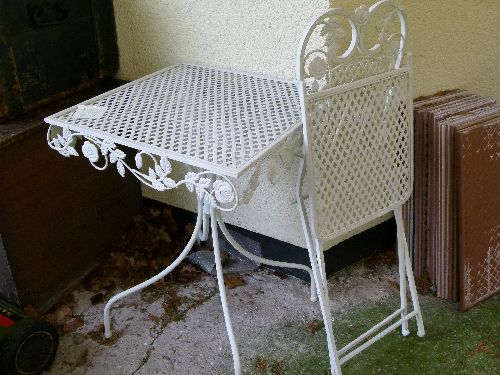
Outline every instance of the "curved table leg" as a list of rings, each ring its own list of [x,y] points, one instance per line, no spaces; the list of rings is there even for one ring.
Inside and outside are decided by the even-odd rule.
[[[198,203],[198,213],[195,228],[188,243],[182,252],[173,263],[158,274],[143,282],[133,287],[119,293],[111,298],[107,303],[104,309],[104,326],[105,330],[104,334],[106,338],[111,337],[110,320],[110,309],[114,303],[130,295],[143,289],[159,280],[165,276],[178,266],[183,259],[187,256],[198,236],[202,220],[203,210],[203,203],[199,198]]]
[[[217,276],[218,285],[220,293],[221,302],[223,310],[227,332],[229,338],[233,360],[235,375],[241,375],[241,370],[239,353],[234,333],[227,301],[220,253],[218,236],[217,225],[216,208],[212,207],[211,210],[211,224],[213,245],[215,260]]]
[[[296,269],[303,270],[309,273],[311,282],[311,301],[316,301],[317,297],[314,282],[314,276],[311,268],[301,264],[292,263],[276,261],[270,260],[256,255],[249,252],[242,247],[232,236],[229,232],[222,219],[221,215],[219,211],[216,212],[217,221],[222,232],[229,242],[235,249],[246,257],[256,262],[259,262],[271,266],[276,267],[280,267]]]
[[[203,215],[202,226],[198,236],[198,241],[205,241],[208,239],[209,235],[209,230],[210,226],[209,219],[209,213],[204,212],[205,210],[204,208],[203,211]]]

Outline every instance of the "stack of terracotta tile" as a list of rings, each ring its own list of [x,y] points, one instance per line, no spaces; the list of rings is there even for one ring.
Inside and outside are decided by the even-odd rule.
[[[414,104],[415,130],[415,187],[413,199],[410,203],[413,213],[413,229],[410,238],[414,246],[414,266],[416,276],[429,276],[439,297],[455,301],[459,300],[462,310],[470,307],[500,289],[500,105],[491,99],[456,90],[440,93],[433,96],[417,99]]]

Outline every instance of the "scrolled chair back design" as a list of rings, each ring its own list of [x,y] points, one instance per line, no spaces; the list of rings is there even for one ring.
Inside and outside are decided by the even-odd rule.
[[[364,5],[359,7],[353,12],[344,9],[334,8],[327,11],[312,21],[303,37],[298,57],[298,79],[306,82],[307,93],[312,93],[342,85],[391,70],[399,68],[402,62],[403,52],[406,36],[406,25],[404,12],[397,3],[391,0],[382,0],[369,7]]]
[[[304,153],[307,172],[310,211],[313,233],[321,241],[332,241],[353,231],[399,206],[408,199],[412,189],[413,165],[411,61],[407,60],[407,66],[401,66],[406,35],[406,24],[403,12],[393,0],[382,0],[369,7],[362,6],[353,11],[342,9],[330,9],[312,21],[307,30],[299,47],[298,75],[302,86],[301,95],[303,111]]]

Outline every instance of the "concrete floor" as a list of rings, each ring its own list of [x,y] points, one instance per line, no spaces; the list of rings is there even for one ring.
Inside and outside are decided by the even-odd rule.
[[[232,360],[215,279],[211,276],[203,276],[198,282],[182,285],[168,284],[150,288],[125,300],[112,310],[114,337],[106,342],[102,338],[102,303],[93,305],[90,300],[92,293],[75,291],[76,303],[74,315],[81,317],[85,324],[74,332],[62,335],[56,360],[48,374],[134,374],[211,375],[232,373]],[[328,373],[328,361],[325,337],[321,326],[319,304],[309,302],[309,285],[294,278],[282,278],[270,271],[262,270],[243,275],[246,284],[227,291],[229,304],[239,345],[244,374],[288,374],[323,375]],[[397,331],[355,358],[343,368],[345,374],[452,374],[463,373],[498,374],[499,332],[499,299],[491,300],[475,311],[465,314],[456,312],[456,306],[442,302],[433,297],[423,296],[422,302],[428,335],[424,338],[417,338],[415,324],[411,322],[412,335],[404,339]],[[375,322],[397,305],[397,267],[382,265],[374,269],[366,268],[362,262],[341,271],[330,278],[330,292],[340,344],[349,342],[348,336],[361,333],[362,326]]]

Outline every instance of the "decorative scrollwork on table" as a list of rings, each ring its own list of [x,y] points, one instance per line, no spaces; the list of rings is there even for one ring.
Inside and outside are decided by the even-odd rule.
[[[168,158],[164,156],[157,156],[149,152],[138,150],[135,156],[135,168],[128,165],[125,160],[126,154],[112,141],[108,139],[102,139],[63,127],[61,132],[54,132],[54,125],[50,125],[47,134],[47,142],[50,147],[66,157],[80,156],[75,147],[75,138],[81,136],[85,139],[80,151],[87,158],[93,167],[99,170],[104,170],[111,164],[115,164],[119,174],[124,177],[127,169],[144,184],[158,191],[164,191],[176,188],[183,185],[191,192],[196,192],[198,198],[218,209],[224,211],[234,210],[238,204],[238,196],[234,184],[225,176],[210,171],[194,172],[188,172],[182,180],[176,181],[169,176],[172,171],[172,167]],[[147,173],[143,173],[144,159],[149,159],[150,164]]]
[[[393,69],[398,68],[401,62],[406,33],[406,25],[403,12],[393,0],[382,0],[370,7],[360,6],[352,13],[342,9],[332,9],[319,17],[314,21],[303,38],[301,52],[299,58],[299,74],[301,79],[307,82],[309,92],[315,92],[334,87]],[[368,30],[374,19],[377,21],[373,28],[376,34],[374,40],[369,39]]]

